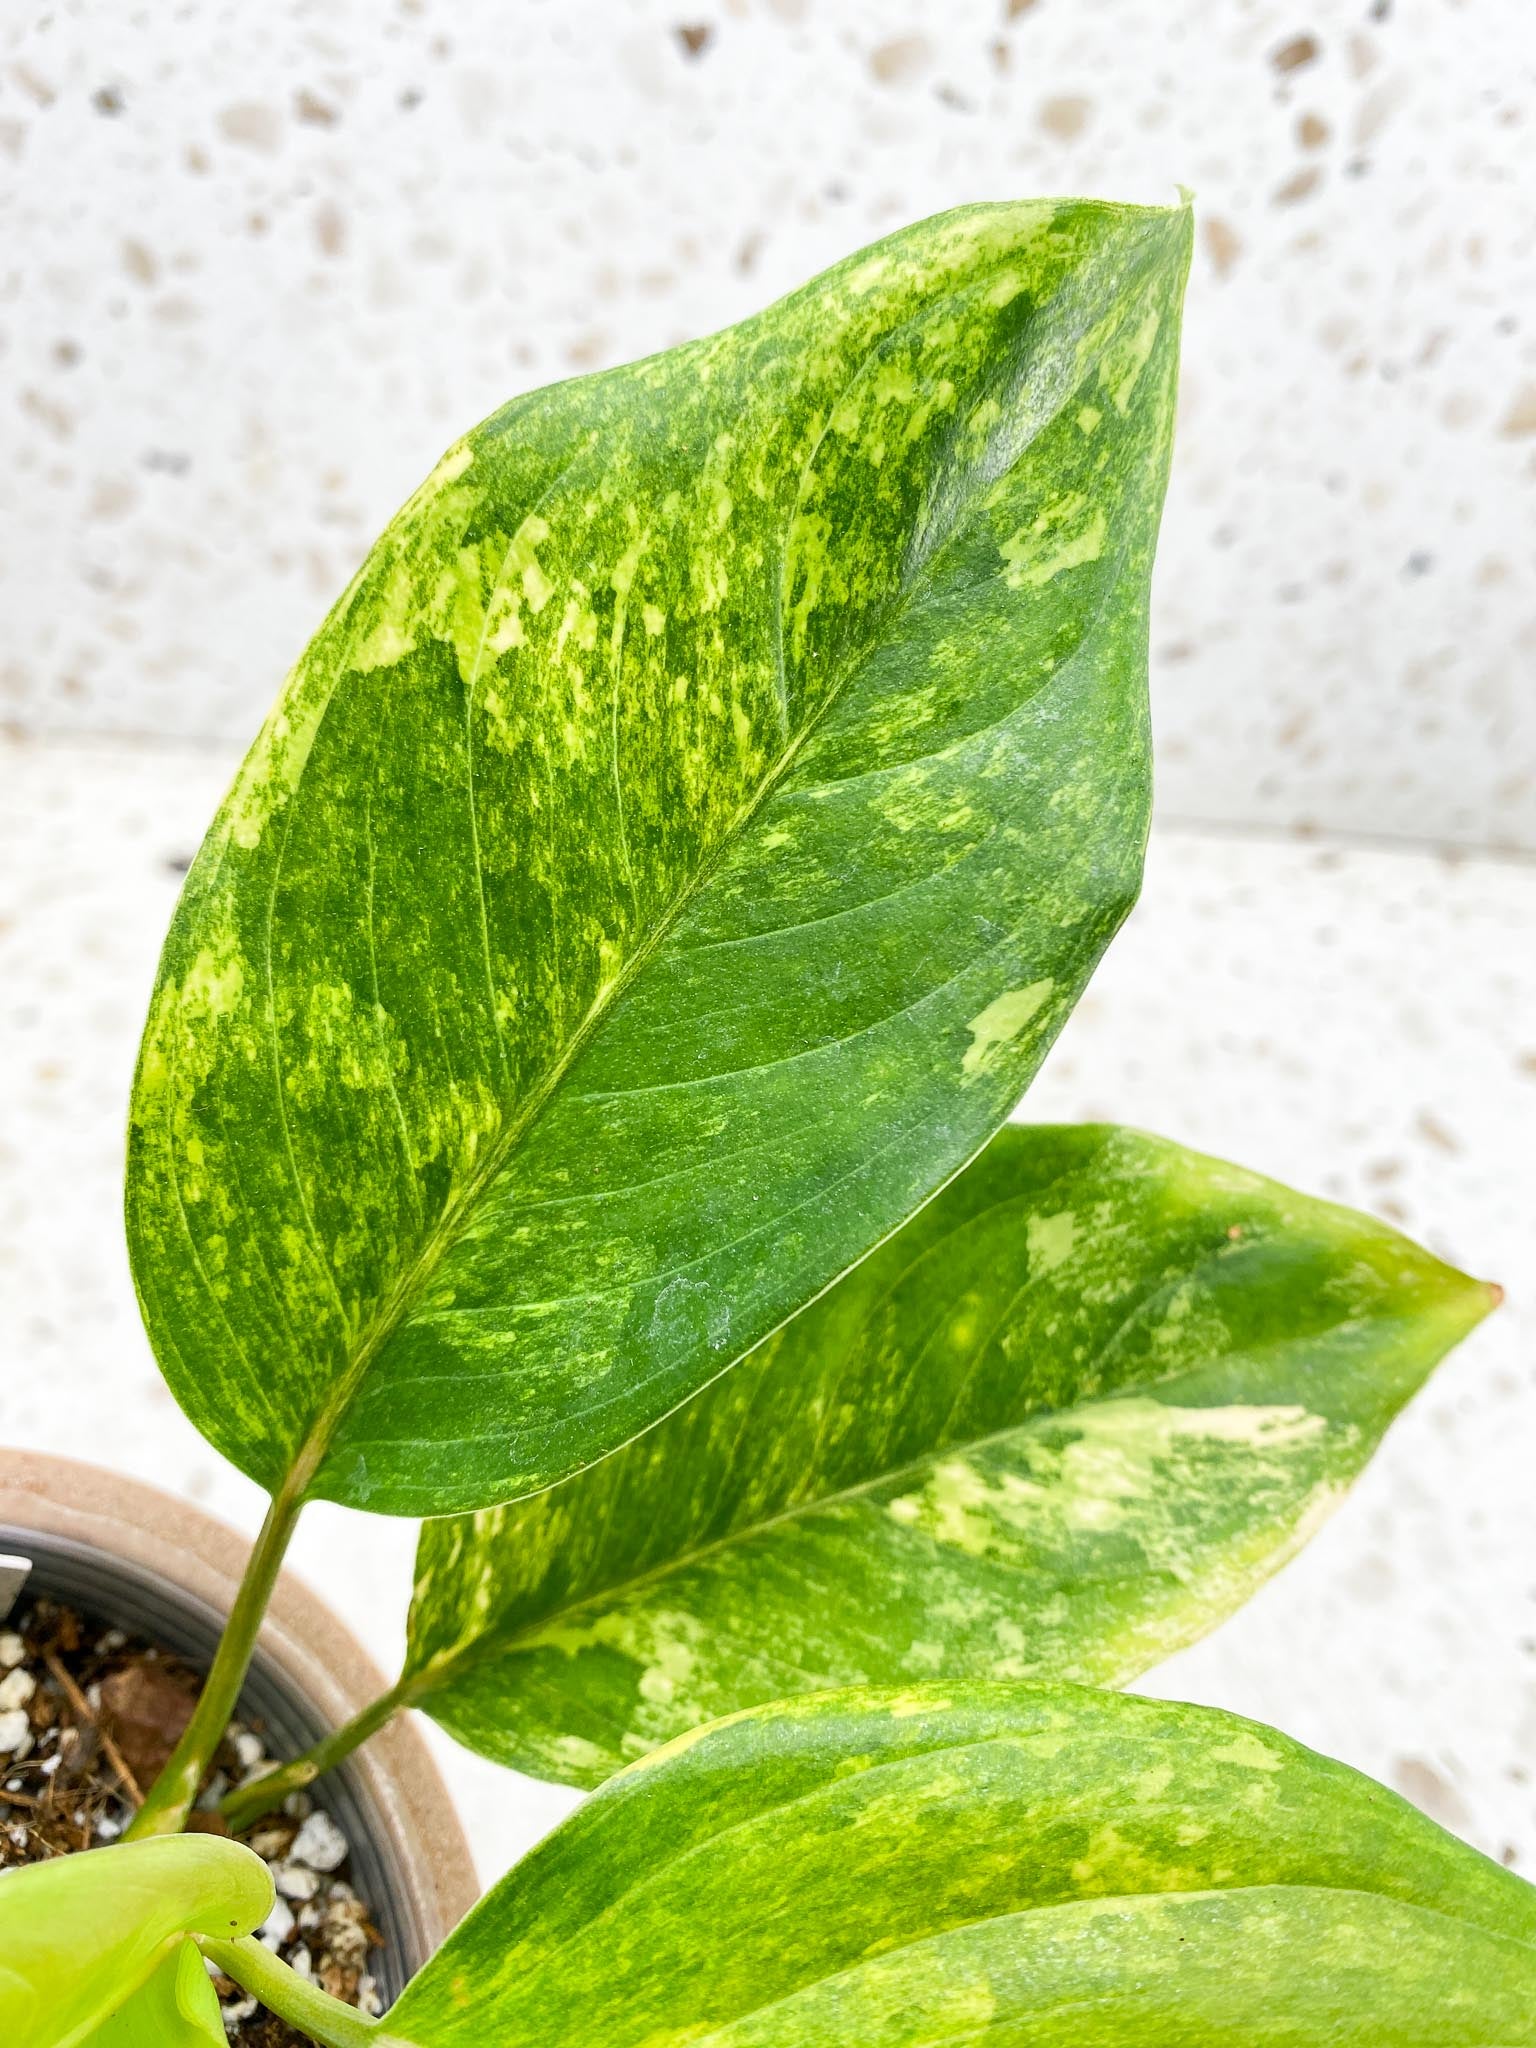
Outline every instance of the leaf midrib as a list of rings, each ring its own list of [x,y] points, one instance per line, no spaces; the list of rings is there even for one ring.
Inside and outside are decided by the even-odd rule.
[[[1209,1359],[1063,1406],[1042,1405],[1005,1426],[979,1437],[937,1444],[900,1464],[831,1492],[791,1504],[760,1520],[727,1531],[628,1578],[620,1580],[524,1624],[505,1631],[490,1629],[411,1674],[408,1687],[414,1700],[426,1697],[468,1670],[523,1648],[536,1647],[543,1632],[566,1627],[573,1618],[628,1598],[718,1554],[802,1518],[855,1501],[873,1490],[913,1478],[942,1458],[975,1456],[1039,1423],[1173,1385],[1210,1367]],[[1192,1268],[1140,1299],[1099,1347],[1094,1363],[1099,1367],[1137,1317],[1189,1278],[1261,1242],[1274,1233],[1253,1231],[1240,1240],[1215,1247]],[[1244,1347],[1243,1357],[1252,1358],[1283,1347],[1293,1339],[1277,1338],[1267,1344]],[[950,1235],[1009,1202],[1005,1199],[980,1211]]]
[[[378,1353],[400,1325],[444,1256],[460,1240],[464,1221],[539,1119],[605,1018],[675,926],[687,906],[713,876],[842,695],[850,675],[856,673],[874,639],[892,625],[916,597],[936,556],[985,504],[985,492],[977,491],[967,499],[962,517],[932,526],[932,539],[892,597],[872,612],[864,638],[842,658],[824,697],[716,844],[611,983],[598,996],[519,1114],[515,1113],[456,1199],[449,1203],[394,1287],[385,1296],[342,1374],[302,1439],[282,1491],[307,1495],[332,1440]],[[816,444],[819,449],[833,415],[880,354],[919,321],[1006,265],[999,255],[960,285],[939,295],[864,354],[825,409]],[[1064,390],[1010,457],[1011,470],[1058,417],[1076,390]],[[783,619],[777,602],[773,616],[775,673],[784,674]],[[785,526],[784,549],[803,494],[803,479]],[[341,692],[333,688],[315,734],[315,739]],[[1109,582],[1115,582],[1126,549],[1122,547]],[[322,1259],[332,1289],[336,1282],[329,1261]]]

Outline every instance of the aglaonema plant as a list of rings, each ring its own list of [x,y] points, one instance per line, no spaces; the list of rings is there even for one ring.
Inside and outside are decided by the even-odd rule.
[[[1247,1722],[1104,1694],[1211,1626],[1306,1540],[1439,1358],[1486,1313],[1494,1295],[1379,1224],[1135,1131],[1003,1125],[1137,893],[1149,814],[1145,615],[1173,418],[1189,212],[1060,202],[968,208],[898,234],[723,335],[516,401],[454,447],[384,535],[294,671],[193,866],[165,948],[133,1093],[128,1238],[146,1324],[172,1391],[209,1439],[271,1494],[271,1506],[192,1723],[122,1843],[0,1884],[0,2033],[50,2048],[221,2039],[205,1959],[327,2048],[559,2042],[916,2046],[926,2042],[1536,2043],[1536,1911],[1531,1890],[1364,1781]],[[265,1868],[234,1842],[186,1835],[297,1517],[311,1498],[425,1519],[402,1678],[348,1728],[224,1801],[239,1828],[413,1704],[485,1755],[596,1794],[478,1907],[380,2022],[333,2001],[252,1938],[271,1905]]]

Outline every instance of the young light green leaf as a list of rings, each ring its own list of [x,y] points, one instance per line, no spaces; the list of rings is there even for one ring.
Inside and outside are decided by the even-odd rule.
[[[86,2036],[85,2048],[226,2048],[227,2036],[218,2000],[199,1949],[191,1940],[182,1938],[139,1991],[105,2023]]]
[[[68,2048],[90,2039],[182,1947],[189,1932],[228,1937],[249,1934],[269,1913],[275,1892],[266,1865],[243,1845],[211,1835],[200,1834],[121,1844],[16,1870],[0,1876],[0,2041],[36,2048]]]
[[[177,1398],[221,1451],[261,1482],[401,1514],[475,1508],[556,1482],[631,1438],[706,1384],[876,1243],[963,1164],[1011,1109],[1137,891],[1147,815],[1145,608],[1172,423],[1188,213],[1069,202],[972,207],[905,230],[742,326],[657,358],[518,399],[453,449],[388,531],[295,670],[194,865],[167,942],[136,1079],[128,1169],[129,1244],[148,1329]]]
[[[1211,1627],[1292,1553],[1338,1499],[1427,1371],[1489,1309],[1492,1294],[1378,1223],[1143,1134],[1105,1126],[1012,1127],[904,1229],[749,1358],[650,1433],[558,1489],[511,1506],[424,1525],[405,1679],[412,1699],[472,1748],[535,1774],[589,1785],[690,1725],[803,1689],[955,1676],[1123,1682]]]
[[[498,2038],[537,2048],[580,2040],[614,2048],[913,2048],[938,2042],[1062,2048],[1133,2041],[1182,2048],[1261,2042],[1275,2047],[1528,2048],[1536,2041],[1536,1890],[1441,1831],[1392,1793],[1265,1728],[1222,1713],[1071,1688],[970,1685],[814,1696],[752,1711],[685,1739],[612,1780],[477,1906],[388,2015],[390,2037],[427,2048],[470,2048]]]

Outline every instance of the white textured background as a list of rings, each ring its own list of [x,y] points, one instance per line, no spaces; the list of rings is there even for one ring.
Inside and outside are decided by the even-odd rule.
[[[901,222],[961,201],[1058,191],[1168,201],[1180,180],[1196,188],[1203,230],[1189,304],[1183,432],[1163,560],[1156,652],[1164,808],[1172,814],[1536,846],[1536,596],[1536,29],[1530,0],[685,0],[187,0],[12,3],[0,98],[5,560],[0,701],[27,728],[247,738],[288,664],[378,528],[454,435],[517,390],[644,352],[732,320]]]
[[[0,724],[0,1358],[0,1440],[96,1456],[254,1524],[258,1502],[186,1426],[159,1384],[131,1303],[118,1220],[121,1120],[133,1050],[178,872],[284,670],[384,519],[458,431],[518,389],[634,355],[731,320],[901,221],[968,199],[1057,191],[1156,200],[1193,185],[1202,226],[1188,310],[1183,420],[1153,618],[1161,815],[1145,900],[1030,1099],[1031,1114],[1133,1120],[1379,1212],[1510,1290],[1510,1302],[1414,1406],[1341,1516],[1257,1603],[1153,1683],[1256,1713],[1367,1768],[1536,1876],[1536,593],[1536,8],[1519,0],[397,0],[292,4],[11,4],[0,27]],[[300,1537],[299,1564],[389,1660],[399,1642],[411,1532],[321,1509]],[[488,1876],[570,1802],[444,1747]]]

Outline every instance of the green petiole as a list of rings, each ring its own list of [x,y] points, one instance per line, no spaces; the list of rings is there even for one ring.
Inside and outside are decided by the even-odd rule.
[[[413,2048],[410,2044],[385,2031],[381,2021],[367,2017],[333,1997],[299,1974],[251,1935],[232,1941],[197,1935],[199,1949],[219,1970],[261,2001],[268,2009],[326,2048]]]

